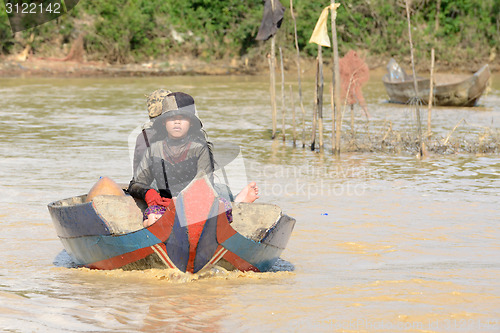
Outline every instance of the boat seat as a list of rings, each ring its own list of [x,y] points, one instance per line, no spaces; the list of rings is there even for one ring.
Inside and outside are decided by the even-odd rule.
[[[143,228],[143,214],[141,208],[139,208],[138,204],[134,198],[128,195],[124,196],[106,195],[98,195],[92,199],[93,206],[97,213],[99,214],[106,224],[111,234],[123,234],[132,232]]]
[[[136,231],[143,228],[143,211],[146,207],[144,202],[144,207],[140,208],[141,202],[136,201],[133,197],[129,196],[100,195],[93,198],[92,201],[94,208],[106,224],[111,234],[119,235]],[[232,227],[242,235],[256,241],[260,241],[267,231],[279,220],[282,215],[281,209],[277,206],[270,204],[265,204],[233,203],[233,220]]]

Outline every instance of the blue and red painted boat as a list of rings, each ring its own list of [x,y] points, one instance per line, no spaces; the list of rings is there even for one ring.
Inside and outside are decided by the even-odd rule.
[[[295,224],[294,219],[282,213],[281,209],[275,205],[255,203],[233,203],[232,215],[234,221],[229,224],[224,205],[220,200],[207,178],[203,177],[195,180],[171,202],[165,214],[151,226],[144,228],[142,224],[142,212],[146,208],[145,202],[135,199],[128,195],[97,195],[87,202],[87,194],[49,203],[48,208],[58,235],[65,249],[77,266],[106,270],[119,269],[130,270],[156,268],[170,268],[185,272],[196,273],[215,265],[232,270],[265,272],[271,270],[286,246]]]

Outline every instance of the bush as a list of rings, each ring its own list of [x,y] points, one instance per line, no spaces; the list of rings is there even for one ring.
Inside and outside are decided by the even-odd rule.
[[[87,55],[92,60],[106,60],[112,63],[137,62],[152,59],[163,59],[178,55],[192,55],[209,60],[267,52],[267,43],[254,40],[261,22],[264,0],[93,0],[81,2],[67,15],[21,34],[21,40],[35,34],[33,45],[35,52],[48,52],[41,44],[61,47],[60,41],[70,42],[82,31],[86,32],[85,43]],[[437,1],[417,0],[412,2],[411,14],[412,32],[417,61],[429,57],[430,47],[436,47],[436,57],[456,64],[469,62],[471,57],[487,58],[491,50],[498,49],[498,38],[500,26],[500,0],[441,0],[438,14]],[[351,49],[363,50],[374,56],[385,57],[393,56],[408,59],[409,52],[406,10],[399,0],[352,0],[348,2],[342,2],[337,15],[337,29],[339,52],[341,56]],[[298,43],[304,56],[313,57],[317,52],[317,46],[308,42],[322,9],[331,1],[294,0],[294,10],[297,21]],[[282,47],[285,55],[294,53],[294,31],[288,0],[280,0],[286,9],[284,22],[277,36],[278,46]],[[0,55],[13,53],[17,42],[12,36],[5,11],[0,11]],[[440,26],[436,29],[436,16]]]
[[[10,54],[11,51],[15,43],[6,12],[4,7],[0,5],[0,55],[5,54]]]

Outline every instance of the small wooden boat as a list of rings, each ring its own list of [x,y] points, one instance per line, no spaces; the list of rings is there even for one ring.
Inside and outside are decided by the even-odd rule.
[[[434,78],[433,99],[433,105],[440,106],[474,106],[487,88],[491,73],[487,64],[472,75],[448,74],[436,74]],[[408,104],[414,100],[415,92],[413,77],[407,75],[403,72],[396,80],[389,72],[382,79],[389,98],[389,102]],[[429,98],[430,78],[417,77],[418,92],[417,96],[419,101],[423,104],[427,104]]]
[[[245,203],[233,204],[233,222],[229,224],[225,211],[224,204],[218,199],[217,195],[206,176],[194,180],[170,205],[160,219],[147,228],[143,228],[142,219],[145,202],[135,199],[128,195],[97,195],[87,202],[87,194],[53,202],[48,205],[57,233],[65,249],[77,265],[90,268],[107,270],[120,268],[126,270],[157,268],[171,268],[186,272],[197,273],[216,264],[226,269],[246,271],[269,271],[276,262],[285,248],[295,224],[294,219],[282,213],[280,208],[271,204]]]

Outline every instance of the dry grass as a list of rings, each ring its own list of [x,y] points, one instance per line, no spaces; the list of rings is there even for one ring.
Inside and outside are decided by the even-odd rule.
[[[420,152],[421,146],[416,132],[394,130],[391,122],[384,127],[382,131],[369,131],[366,127],[363,132],[359,132],[354,135],[350,133],[344,133],[342,137],[342,152],[381,152],[399,154],[405,153],[416,154]],[[437,154],[457,154],[461,153],[480,154],[496,154],[500,153],[500,129],[485,128],[479,133],[472,130],[463,130],[459,132],[448,133],[446,136],[440,136],[434,135],[423,139],[425,153],[430,152]]]

